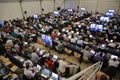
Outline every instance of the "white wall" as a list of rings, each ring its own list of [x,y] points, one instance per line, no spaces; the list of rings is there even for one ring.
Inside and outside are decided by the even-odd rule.
[[[54,0],[42,0],[42,8],[44,8],[44,13],[53,12],[54,10]]]
[[[22,18],[21,10],[19,2],[7,2],[9,3],[4,2],[0,2],[0,20],[7,20],[17,18]]]
[[[97,11],[103,13],[107,12],[106,11],[110,9],[114,9],[116,13],[117,13],[120,2],[120,0],[80,0],[80,2],[79,6],[81,7],[85,7],[88,12],[93,11],[93,12]]]
[[[55,0],[55,10],[57,10],[57,7],[61,7],[61,9],[63,9],[65,5],[64,4],[64,0]]]
[[[97,7],[97,0],[88,0],[90,1],[86,0],[80,0],[79,4],[79,8],[84,8],[89,12],[91,11],[95,12]]]
[[[30,16],[32,16],[34,14],[41,14],[41,8],[44,8],[44,13],[52,12],[53,11],[57,9],[57,7],[61,7],[63,10],[64,6],[66,8],[72,8],[77,9],[78,4],[79,6],[79,8],[84,7],[85,7],[88,12],[93,11],[93,12],[98,11],[104,13],[109,9],[115,9],[116,13],[118,10],[118,8],[120,4],[120,0],[55,0],[55,3],[54,0],[41,0],[41,4],[39,0],[24,0],[22,3],[22,5],[23,11],[27,11],[27,15]],[[4,20],[13,19],[19,17],[17,18],[22,18],[22,13],[20,5],[20,3],[16,1],[15,2],[11,0],[12,1],[7,2],[3,1],[5,2],[0,2],[0,20]],[[120,14],[120,11],[119,12]]]
[[[65,8],[72,8],[76,10],[77,10],[77,6],[79,6],[79,0],[65,0]]]
[[[100,0],[98,1],[99,5],[98,3],[98,9],[97,10],[103,13],[104,13],[109,9],[114,9],[116,13],[117,11],[119,6],[120,0]]]
[[[23,12],[26,11],[27,11],[27,16],[31,16],[35,14],[41,14],[41,12],[40,1],[23,1],[22,4]]]

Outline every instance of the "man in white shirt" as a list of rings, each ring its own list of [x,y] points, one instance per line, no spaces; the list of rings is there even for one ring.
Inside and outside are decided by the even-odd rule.
[[[111,77],[109,78],[113,78],[116,74],[117,69],[119,64],[119,61],[115,58],[111,59],[107,62],[109,63],[107,70],[107,74]]]
[[[26,67],[24,69],[24,74],[28,79],[33,80],[34,76],[35,76],[36,70],[35,69],[31,69],[29,65],[31,63],[26,63]]]
[[[119,61],[115,58],[111,59],[109,61],[109,66],[113,66],[113,67],[117,68],[119,64]]]
[[[59,65],[58,70],[61,75],[63,74],[63,76],[66,70],[67,65],[68,65],[66,61],[63,59],[64,60],[59,60]]]

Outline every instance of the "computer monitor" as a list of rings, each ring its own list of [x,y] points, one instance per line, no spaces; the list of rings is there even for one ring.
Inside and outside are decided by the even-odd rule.
[[[52,37],[50,36],[46,36],[46,44],[51,45],[52,45]]]
[[[117,60],[118,56],[112,55],[111,55],[111,59],[116,58]]]
[[[38,72],[42,69],[40,65],[37,64],[36,69],[37,67],[37,72]]]
[[[106,48],[106,46],[107,45],[103,44],[102,43],[101,48]]]
[[[69,8],[66,10],[69,12],[73,12],[73,9]]]
[[[39,18],[37,14],[35,14],[34,13],[33,18],[38,19]]]
[[[83,44],[83,40],[77,40],[77,44],[81,44],[82,45]]]
[[[48,78],[49,77],[51,72],[49,71],[51,70],[49,70],[45,68],[45,69],[42,70],[42,72],[41,76],[45,78]]]
[[[109,17],[107,17],[101,16],[100,19],[101,22],[109,22]]]
[[[50,74],[50,70],[46,69],[44,69],[43,72],[49,74]]]
[[[93,54],[95,54],[95,51],[92,49],[90,52]]]
[[[104,16],[101,16],[100,19],[101,22],[104,22]]]
[[[90,27],[90,31],[95,31],[96,25],[97,24],[91,24]]]
[[[114,13],[107,12],[106,15],[108,17],[113,17],[114,15]]]
[[[80,11],[84,12],[85,10],[85,8],[80,8]]]
[[[57,11],[55,11],[53,12],[55,16],[58,16],[59,14],[59,12]]]
[[[103,25],[96,25],[96,27],[95,31],[100,32],[104,31],[103,30]]]
[[[41,36],[43,42],[46,42],[46,36],[47,35],[43,34]]]
[[[76,39],[75,38],[71,38],[71,43],[76,43]]]
[[[49,80],[58,80],[59,77],[57,76],[59,75],[52,72],[52,74]]]
[[[58,58],[58,56],[57,55],[53,55],[53,60],[57,60]]]
[[[109,9],[108,12],[113,13],[115,13],[115,10],[111,9]]]
[[[2,27],[5,25],[3,21],[0,21],[1,28]]]

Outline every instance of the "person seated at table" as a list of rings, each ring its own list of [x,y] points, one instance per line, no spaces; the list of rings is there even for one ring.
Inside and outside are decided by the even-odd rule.
[[[114,43],[111,39],[111,42],[107,45],[111,48],[115,48],[117,45],[115,41]]]
[[[55,40],[57,36],[57,31],[54,31],[52,34],[52,39]]]
[[[66,69],[68,66],[68,62],[67,64],[66,58],[62,58],[64,59],[57,61],[59,62],[58,73],[59,74],[62,76],[65,76],[66,74],[65,75]]]
[[[92,55],[89,50],[89,46],[85,46],[84,50],[83,48],[81,52],[83,53],[83,60],[86,62],[88,62]]]
[[[34,80],[35,75],[37,71],[35,68],[31,68],[30,65],[30,64],[31,63],[27,62],[25,67],[24,70],[24,79],[30,80]]]
[[[59,43],[58,41],[58,44],[56,48],[56,50],[60,53],[62,53],[64,49],[64,46],[61,39]]]
[[[28,46],[25,46],[24,52],[24,56],[27,58],[31,58],[30,57],[31,52]]]
[[[58,61],[54,61],[54,65],[52,70],[53,70],[54,73],[58,73],[57,70],[59,66],[59,62]]]
[[[120,63],[116,58],[112,58],[114,59],[110,59],[108,62],[108,67],[106,71],[107,71],[107,74],[111,77],[109,78],[113,78],[116,74],[117,69]]]
[[[49,68],[52,70],[54,66],[54,62],[49,56],[46,60],[46,62]]]
[[[34,50],[31,55],[31,58],[32,62],[36,64],[37,63],[39,63],[37,62],[41,59],[40,58],[36,52],[35,50]]]

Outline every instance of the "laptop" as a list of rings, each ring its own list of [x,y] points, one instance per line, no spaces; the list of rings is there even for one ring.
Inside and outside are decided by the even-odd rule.
[[[118,56],[112,55],[111,54],[111,59],[115,58],[118,59]]]
[[[46,69],[45,68],[42,72],[41,76],[45,78],[48,78],[49,77],[51,72],[49,71],[51,70]]]
[[[42,69],[40,65],[37,64],[36,69],[37,67],[37,72],[38,72]]]
[[[93,54],[95,54],[95,51],[93,50],[89,51]]]
[[[106,48],[106,46],[107,45],[103,44],[102,43],[101,48]]]
[[[57,61],[56,60],[58,59],[58,56],[57,55],[53,55],[53,60]]]
[[[71,38],[71,43],[76,43],[76,40],[73,38]]]
[[[52,74],[49,80],[58,80],[58,75],[52,72]]]

